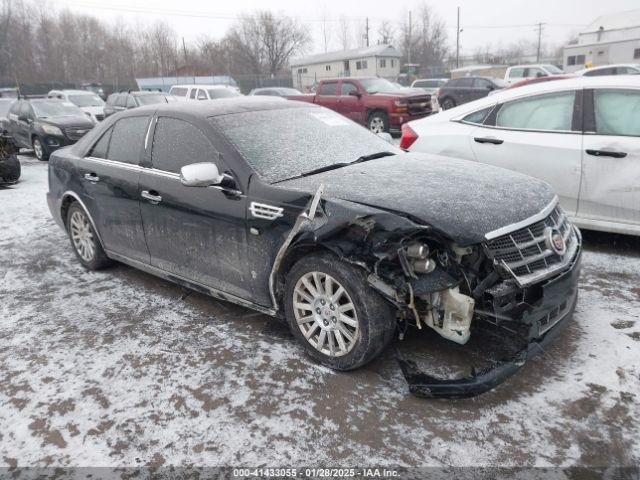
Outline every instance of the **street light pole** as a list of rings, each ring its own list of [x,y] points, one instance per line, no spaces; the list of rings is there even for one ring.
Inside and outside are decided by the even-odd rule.
[[[458,5],[457,10],[457,20],[456,41],[456,68],[460,68],[459,59],[459,54],[460,32],[460,8]]]

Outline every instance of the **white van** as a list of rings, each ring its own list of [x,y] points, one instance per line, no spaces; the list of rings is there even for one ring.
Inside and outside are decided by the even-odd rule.
[[[171,87],[169,94],[182,101],[191,100],[213,100],[222,98],[239,97],[241,95],[235,87],[224,85],[200,85],[188,84],[186,85],[175,85]]]

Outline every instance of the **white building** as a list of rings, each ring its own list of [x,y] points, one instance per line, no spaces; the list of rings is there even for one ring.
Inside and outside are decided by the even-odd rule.
[[[292,60],[291,67],[294,87],[306,91],[317,82],[325,78],[330,78],[352,76],[376,76],[395,80],[400,72],[400,54],[397,49],[390,45],[378,45],[362,48],[318,54]]]
[[[564,48],[564,72],[570,72],[578,70],[587,66],[595,66],[624,63],[640,63],[640,9],[600,16],[595,20],[579,35],[577,44],[569,45]]]

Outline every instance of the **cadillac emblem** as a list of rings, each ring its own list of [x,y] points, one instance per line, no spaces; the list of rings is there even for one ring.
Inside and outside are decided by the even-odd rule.
[[[566,245],[564,239],[562,235],[557,229],[548,227],[545,230],[545,240],[547,245],[552,251],[558,255],[563,255],[566,251]]]

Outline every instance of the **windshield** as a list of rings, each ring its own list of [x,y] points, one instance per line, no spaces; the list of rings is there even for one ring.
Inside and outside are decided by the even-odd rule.
[[[562,70],[557,67],[553,65],[544,65],[545,68],[549,73],[554,74],[562,74],[563,72]]]
[[[32,106],[37,117],[42,118],[60,116],[80,116],[85,117],[85,113],[72,103],[66,102],[50,101],[52,102],[32,102]]]
[[[99,96],[92,94],[80,94],[76,95],[69,95],[68,97],[70,102],[80,107],[104,106],[104,102]]]
[[[375,78],[373,79],[364,79],[360,80],[361,84],[369,94],[380,93],[394,93],[403,88],[385,79],[379,78]]]
[[[147,105],[163,103],[168,103],[167,96],[163,94],[151,94],[147,95],[140,95],[136,97],[140,105]]]
[[[217,89],[209,89],[208,91],[210,99],[217,99],[222,98],[237,97],[241,96],[239,93],[232,89],[228,88],[219,88]]]
[[[265,182],[273,183],[336,164],[353,162],[361,157],[385,151],[397,154],[402,153],[400,149],[341,115],[323,108],[286,108],[275,110],[255,111],[212,117],[211,121],[229,138],[250,165]]]

